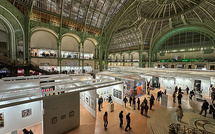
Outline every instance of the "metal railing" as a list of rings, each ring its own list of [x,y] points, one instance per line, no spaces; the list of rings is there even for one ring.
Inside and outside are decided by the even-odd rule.
[[[169,127],[169,134],[215,134],[215,133],[209,132],[205,130],[199,129],[198,128],[186,125],[182,125],[177,123],[172,123]]]

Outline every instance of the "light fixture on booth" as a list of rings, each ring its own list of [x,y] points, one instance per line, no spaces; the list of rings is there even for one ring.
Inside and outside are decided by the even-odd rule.
[[[156,68],[157,68],[157,66],[153,67]]]

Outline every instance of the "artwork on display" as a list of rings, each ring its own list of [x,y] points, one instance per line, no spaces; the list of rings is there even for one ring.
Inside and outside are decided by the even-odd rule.
[[[32,112],[31,108],[29,109],[22,110],[22,114],[21,112],[22,115],[22,118],[29,116],[33,113]]]
[[[81,95],[81,100],[84,101],[84,98],[85,94],[84,93],[80,93]]]
[[[85,94],[85,102],[86,104],[90,105],[90,100],[89,96]]]
[[[101,95],[103,95],[103,92],[101,92]]]
[[[4,127],[4,114],[2,113],[0,113],[0,128],[3,127]]]
[[[95,109],[96,105],[95,107],[96,104],[95,99],[91,97],[90,100],[90,107],[95,110],[96,108]]]
[[[117,98],[122,99],[122,91],[116,90],[118,89],[113,89],[113,96]]]
[[[70,111],[72,112],[69,112],[69,116],[70,118],[74,116],[74,111]]]
[[[104,94],[106,94],[106,91],[104,91]]]
[[[62,115],[61,118],[61,119],[65,119],[66,117],[66,115]]]
[[[194,83],[194,91],[200,91],[201,85],[201,80],[195,80]]]
[[[126,96],[128,96],[132,95],[132,91],[134,90],[134,81],[133,81],[122,79],[122,80],[124,84],[124,95]]]
[[[58,123],[57,122],[57,117],[53,117],[52,120],[52,124]]]

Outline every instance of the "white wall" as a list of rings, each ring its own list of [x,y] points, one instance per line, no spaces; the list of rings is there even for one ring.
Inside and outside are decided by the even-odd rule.
[[[209,96],[210,92],[210,79],[204,79],[206,80],[201,80],[201,89],[203,89],[202,95],[204,95]]]
[[[194,89],[193,87],[194,85],[194,80],[190,78],[180,77],[176,77],[176,85],[179,87],[177,88],[181,87],[181,89],[186,89],[187,85],[189,87],[190,91]]]
[[[92,98],[96,101],[94,106],[94,110],[90,105],[91,100],[87,100],[89,101],[89,104],[88,104],[84,101],[81,99],[80,100],[81,105],[95,117],[96,117],[96,109],[97,99],[95,99],[99,97],[98,96],[96,93],[96,90],[89,90],[91,91],[80,92],[80,99],[82,95],[81,94],[87,95],[90,99]],[[83,97],[85,97],[84,99],[85,101],[86,96]]]
[[[57,41],[55,37],[55,36],[48,32],[44,31],[37,31],[39,32],[35,32],[31,37],[31,42],[30,47],[41,48],[45,48],[55,50],[57,50]]]
[[[62,43],[61,47],[62,51],[73,51],[78,52],[78,48],[79,44],[75,38],[74,37],[66,36],[64,38],[63,36]]]
[[[100,96],[98,97],[102,96],[104,98],[109,96],[110,93],[111,96],[113,101],[121,105],[123,105],[123,96],[124,98],[123,93],[124,95],[123,90],[123,84],[117,84],[119,85],[109,86],[110,87],[101,88],[97,89],[97,94]],[[117,98],[113,96],[113,89],[118,89],[116,90],[122,91],[122,96],[121,97],[122,99]],[[104,94],[104,91],[106,91],[106,94]],[[103,95],[101,95],[101,92],[103,92]]]
[[[160,78],[159,77],[160,87],[163,87],[164,92],[166,89],[167,93],[168,94],[173,94],[173,93],[175,90],[175,79],[171,78]]]
[[[57,134],[64,133],[79,126],[80,124],[80,98],[79,93],[66,93],[68,94],[63,94],[59,95],[51,96],[44,98],[43,103],[44,101],[44,110],[45,112],[43,116],[43,122],[44,120],[43,126],[44,130],[44,134]],[[52,121],[53,117],[57,117],[57,123],[53,124],[52,125]],[[68,114],[72,111],[74,111],[74,116],[70,118]],[[65,119],[61,119],[61,116],[64,115],[67,117]]]
[[[28,104],[23,104],[15,106],[5,108],[1,109],[0,108],[0,113],[3,113],[4,115],[4,127],[0,128],[0,134],[10,133],[10,132],[21,129],[25,128],[29,126],[31,126],[35,124],[43,122],[42,121],[42,114],[41,105],[42,101],[35,101],[37,102],[26,103]],[[33,113],[29,116],[22,118],[22,110],[28,109],[31,108],[32,112]]]

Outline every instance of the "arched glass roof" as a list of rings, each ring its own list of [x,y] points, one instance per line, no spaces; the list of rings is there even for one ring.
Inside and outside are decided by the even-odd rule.
[[[129,0],[64,0],[63,6],[63,10],[62,15],[67,18],[89,25],[99,28],[105,27],[109,21],[113,18],[123,6],[123,4],[127,2]],[[62,0],[35,0],[34,4],[34,8],[38,8],[43,10],[52,12],[60,15]]]

